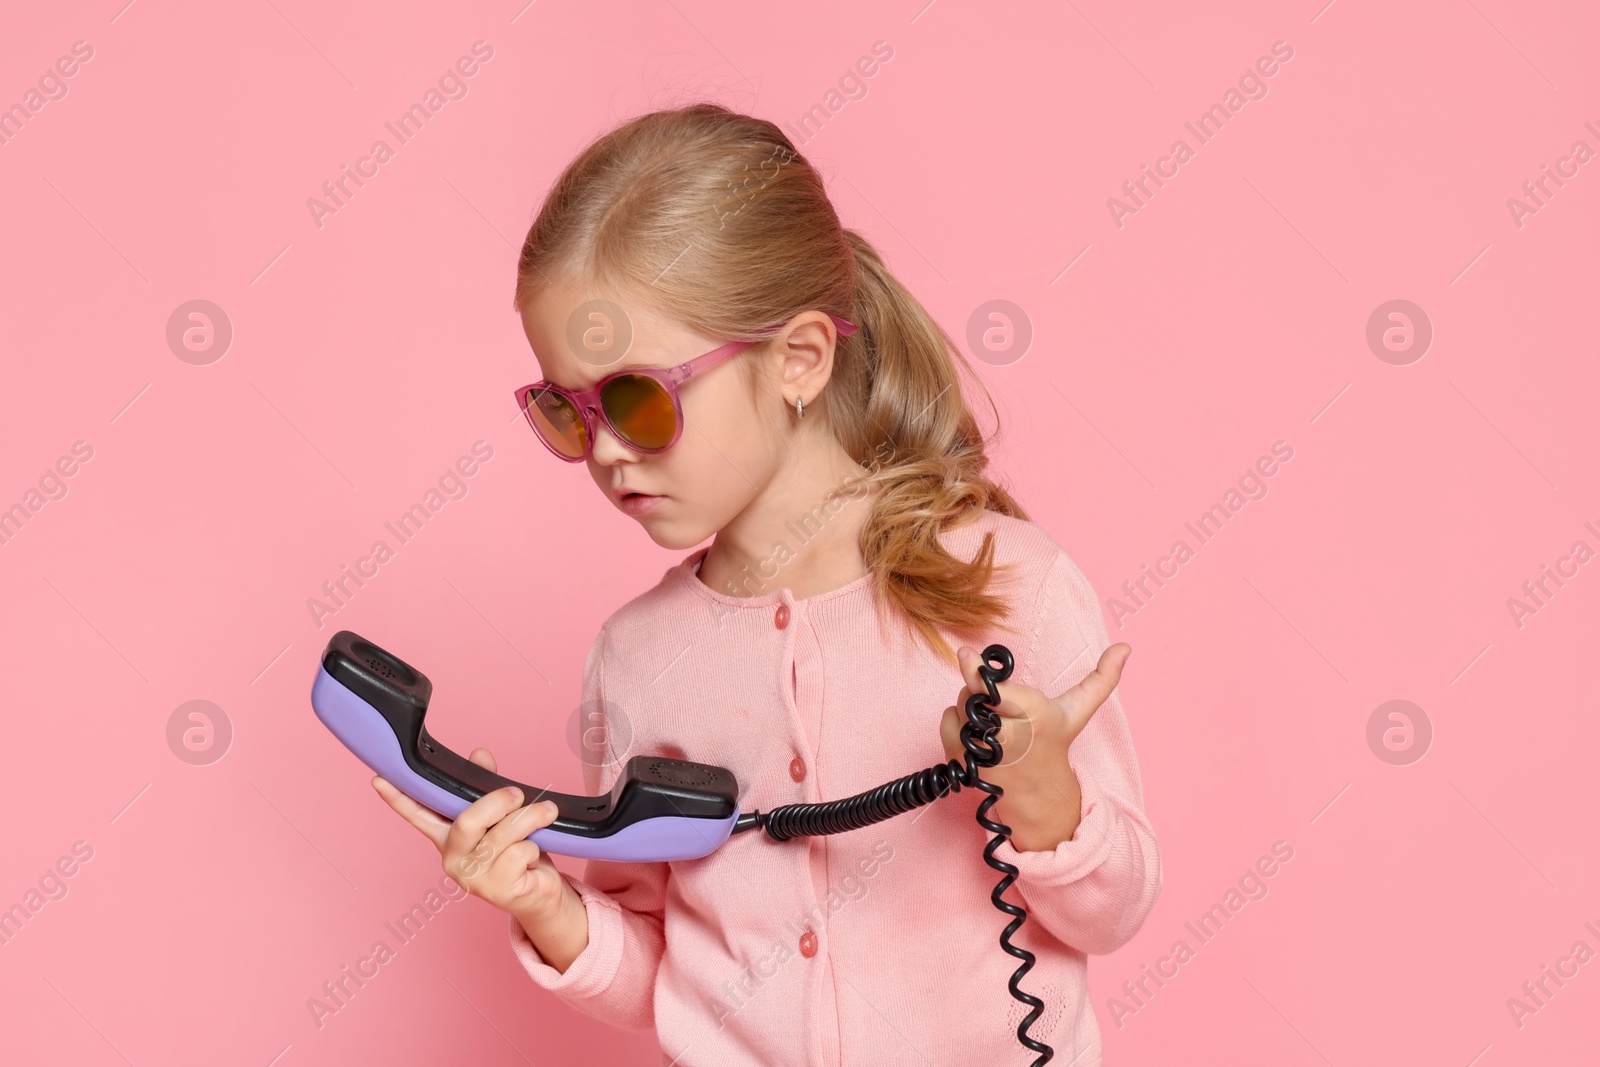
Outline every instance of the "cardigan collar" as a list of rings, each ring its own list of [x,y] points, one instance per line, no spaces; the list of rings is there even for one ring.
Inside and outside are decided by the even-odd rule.
[[[703,598],[728,608],[747,609],[770,607],[780,603],[794,604],[798,603],[811,604],[836,598],[872,592],[874,575],[870,572],[842,586],[803,598],[796,598],[787,586],[773,587],[783,577],[781,572],[764,581],[759,573],[750,573],[748,588],[765,590],[752,596],[735,596],[712,589],[698,577],[698,570],[710,547],[706,545],[694,551],[668,572],[669,578]]]

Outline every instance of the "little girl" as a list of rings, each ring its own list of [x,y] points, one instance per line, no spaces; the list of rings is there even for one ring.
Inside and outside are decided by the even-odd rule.
[[[544,379],[517,392],[532,428],[556,458],[584,464],[602,492],[664,549],[694,550],[604,622],[583,663],[583,708],[608,713],[608,750],[582,767],[586,792],[607,793],[630,755],[661,755],[727,767],[738,778],[741,811],[844,798],[964,753],[958,739],[968,693],[983,691],[976,650],[997,641],[1013,651],[1015,673],[1000,685],[1003,763],[982,773],[1005,792],[988,816],[1012,829],[993,855],[1020,870],[1007,896],[1028,914],[1012,941],[1038,958],[1019,986],[1046,1005],[1028,1033],[1073,1067],[1099,1064],[1099,1033],[1086,982],[1087,954],[1112,952],[1137,932],[1161,890],[1161,870],[1128,725],[1114,688],[1130,647],[1109,645],[1096,594],[1073,560],[986,471],[985,442],[958,379],[958,368],[989,398],[949,338],[861,236],[842,227],[819,174],[774,124],[707,103],[643,115],[601,137],[575,158],[549,192],[520,252],[515,302]],[[1008,919],[989,899],[1000,875],[982,860],[990,836],[973,817],[983,793],[968,788],[904,815],[842,835],[774,841],[761,832],[740,833],[700,860],[650,863],[588,861],[583,880],[566,878],[527,836],[554,820],[555,806],[507,788],[481,797],[451,824],[375,778],[379,794],[440,848],[446,873],[509,916],[512,948],[534,982],[610,1025],[658,1031],[663,1063],[689,1067],[1026,1064],[1035,1059],[1015,1033],[1027,1009],[1006,988],[1019,963],[997,941]]]

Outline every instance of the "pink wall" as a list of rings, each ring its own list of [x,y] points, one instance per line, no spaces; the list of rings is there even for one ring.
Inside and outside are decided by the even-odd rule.
[[[0,551],[0,661],[8,686],[0,906],[62,886],[0,950],[0,1058],[77,1064],[650,1063],[653,1038],[607,1029],[531,986],[510,956],[503,915],[475,900],[452,902],[319,1029],[306,1002],[437,883],[438,854],[389,812],[313,716],[306,697],[320,648],[337,626],[371,635],[433,676],[439,734],[461,749],[487,743],[519,777],[575,788],[579,765],[564,740],[584,651],[603,618],[675,562],[518,425],[509,390],[538,375],[509,305],[516,247],[547,184],[583,141],[623,116],[701,95],[793,123],[881,40],[893,55],[802,149],[827,170],[837,204],[958,338],[991,300],[1010,301],[1030,325],[1029,349],[975,353],[1006,418],[999,465],[1100,591],[1113,634],[1136,648],[1123,687],[1165,860],[1164,896],[1138,937],[1091,969],[1108,1062],[1323,1063],[1553,1064],[1592,1055],[1600,963],[1589,962],[1519,1019],[1507,1002],[1581,941],[1600,952],[1600,866],[1593,851],[1600,507],[1594,325],[1600,120],[1594,8],[1580,3],[1294,3],[1009,5],[823,3],[764,17],[737,3],[609,4],[188,4],[110,1],[13,13],[0,54],[0,104],[22,101],[63,56],[72,73],[0,147],[3,356],[0,505],[22,502],[61,458],[72,472]],[[481,440],[493,454],[431,523],[320,628],[306,603]],[[493,50],[430,124],[320,225],[306,204],[401,113],[480,40]],[[1186,930],[1279,841],[1294,854],[1204,945]],[[1368,721],[1395,699],[1417,706],[1432,731],[1424,759],[1397,764]],[[213,301],[232,326],[226,354],[169,346],[168,321],[192,300]],[[1280,461],[1207,544],[1186,529],[1280,443]],[[168,725],[191,700],[219,707],[208,763],[186,763]],[[1368,320],[1395,299],[1420,307],[1433,336],[1391,352]],[[1279,43],[1222,131],[1204,144],[1187,128]],[[1193,552],[1133,614],[1112,601],[1182,538]],[[1121,993],[1183,938],[1193,956],[1149,998]],[[1548,565],[1569,575],[1536,603],[1522,592]],[[1136,201],[1122,191],[1147,165],[1169,175]]]

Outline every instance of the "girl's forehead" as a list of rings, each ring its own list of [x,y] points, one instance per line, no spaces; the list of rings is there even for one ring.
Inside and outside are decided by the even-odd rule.
[[[551,285],[541,289],[524,304],[523,319],[531,334],[552,341],[564,341],[566,348],[581,357],[596,352],[604,359],[613,358],[616,352],[626,352],[635,338],[646,337],[663,339],[683,331],[682,327],[660,311],[637,297],[578,288],[568,285]]]
[[[663,366],[679,361],[696,342],[692,333],[652,308],[571,287],[554,285],[545,287],[525,303],[521,315],[528,338],[546,380],[574,389],[586,388],[610,373],[636,366]]]

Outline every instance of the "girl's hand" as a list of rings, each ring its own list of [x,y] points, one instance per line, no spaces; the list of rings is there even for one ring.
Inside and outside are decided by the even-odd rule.
[[[573,892],[548,856],[527,836],[554,821],[558,811],[552,800],[525,805],[520,790],[515,787],[498,788],[474,801],[452,822],[411,799],[380,776],[371,781],[381,798],[439,848],[444,871],[468,892],[517,917],[527,927],[554,921],[561,913],[566,893]],[[488,750],[480,747],[471,752],[470,761],[493,772],[497,765]]]
[[[1052,700],[1037,689],[1010,681],[997,683],[1001,728],[996,738],[1002,747],[1001,764],[982,770],[983,780],[999,786],[1005,793],[992,810],[994,820],[1011,826],[1013,846],[1019,850],[1046,851],[1071,838],[1081,817],[1079,784],[1067,758],[1068,749],[1119,682],[1122,669],[1132,649],[1128,643],[1117,643],[1104,650],[1096,667],[1077,684]],[[958,735],[966,720],[965,703],[973,692],[987,693],[978,670],[981,661],[977,650],[963,644],[957,654],[967,684],[960,691],[956,704],[947,708],[941,721],[941,737],[947,757],[965,762],[966,756]]]

